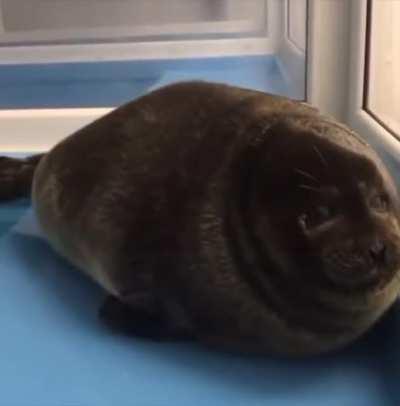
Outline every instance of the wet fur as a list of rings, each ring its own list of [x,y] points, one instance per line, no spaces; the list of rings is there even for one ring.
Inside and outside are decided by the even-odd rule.
[[[93,278],[111,295],[101,310],[101,315],[111,326],[154,339],[178,339],[191,337],[210,345],[235,351],[264,353],[275,352],[296,355],[319,353],[344,346],[365,332],[393,302],[398,292],[397,265],[392,264],[389,278],[382,289],[344,289],[328,283],[321,275],[322,236],[305,240],[298,226],[298,217],[312,202],[322,184],[336,182],[349,193],[348,206],[360,218],[349,227],[355,236],[375,230],[375,225],[368,226],[371,215],[356,187],[360,177],[387,189],[394,204],[390,216],[380,223],[381,232],[392,245],[397,260],[400,244],[397,199],[392,180],[375,154],[357,135],[331,118],[322,116],[311,106],[281,97],[228,86],[196,82],[167,86],[119,108],[65,139],[42,158],[34,175],[32,199],[40,222],[50,242],[56,250]],[[327,237],[335,244],[343,236],[332,234]]]

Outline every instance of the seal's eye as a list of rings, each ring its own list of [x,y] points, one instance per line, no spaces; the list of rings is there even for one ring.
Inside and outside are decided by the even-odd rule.
[[[370,207],[376,211],[381,212],[386,212],[388,209],[389,201],[388,196],[382,193],[380,194],[374,194],[370,200]]]
[[[298,221],[300,226],[303,230],[307,230],[321,225],[331,219],[335,214],[335,210],[331,207],[322,205],[315,208],[316,209],[309,213],[304,213],[298,217]]]
[[[317,208],[317,212],[320,220],[323,221],[330,219],[333,215],[333,210],[331,207],[327,206],[318,206]]]

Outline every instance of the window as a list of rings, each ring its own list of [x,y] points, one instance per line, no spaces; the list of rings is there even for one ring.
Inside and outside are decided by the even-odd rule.
[[[80,0],[71,2],[70,0],[2,0],[0,19],[2,19],[3,33],[0,37],[0,43],[26,43],[28,33],[29,43],[71,43],[97,41],[152,39],[174,37],[188,34],[199,37],[210,36],[230,36],[240,33],[260,33],[266,30],[266,0],[187,0]]]
[[[363,108],[391,133],[400,138],[400,1],[396,0],[369,0],[367,4],[367,19],[366,32],[367,36],[366,47],[365,80]]]
[[[35,0],[0,0],[0,149],[41,151],[48,148],[56,142],[119,105],[161,86],[181,80],[206,80],[250,88],[302,100],[306,100],[307,34],[307,0],[292,0],[290,18],[287,0]]]

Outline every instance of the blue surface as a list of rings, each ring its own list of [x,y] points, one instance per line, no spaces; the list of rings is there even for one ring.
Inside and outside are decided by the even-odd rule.
[[[0,237],[6,233],[15,223],[22,214],[26,212],[28,203],[24,200],[7,204],[0,203]]]
[[[0,238],[0,323],[2,330],[0,337],[1,358],[0,367],[0,406],[46,406],[62,405],[85,406],[137,405],[156,406],[218,405],[241,406],[263,405],[352,406],[399,405],[400,352],[398,346],[400,339],[400,309],[399,305],[369,334],[347,350],[336,354],[304,360],[287,360],[272,358],[244,357],[213,352],[194,344],[165,344],[114,335],[97,320],[96,313],[104,295],[94,284],[54,253],[42,239],[10,231]],[[20,210],[27,203],[18,203],[18,209],[13,212],[16,217]],[[31,220],[29,216],[24,222],[23,230]]]
[[[133,61],[21,65],[0,65],[0,108],[6,109],[25,108],[90,107],[117,106],[138,96],[155,86],[173,81],[187,79],[201,79],[220,82],[262,90],[277,94],[290,95],[290,91],[281,73],[275,55],[267,56],[251,56],[181,60]]]

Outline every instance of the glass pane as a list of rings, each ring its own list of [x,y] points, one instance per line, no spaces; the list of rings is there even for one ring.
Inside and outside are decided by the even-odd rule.
[[[365,101],[365,109],[368,111],[388,129],[395,134],[400,135],[400,1],[396,0],[369,0],[369,6],[368,25],[367,66],[366,73],[367,73]]]
[[[240,32],[258,32],[265,29],[266,15],[265,0],[197,0],[44,0],[2,0],[2,11],[3,27],[5,34],[3,40],[11,42],[23,41],[24,33],[31,32],[33,36],[30,41],[38,42],[58,40],[72,42],[103,38],[131,38],[147,36],[158,36],[192,34],[200,35],[211,34],[230,34]]]
[[[306,47],[306,26],[307,0],[288,0],[288,37],[295,45],[300,50],[305,51]]]

